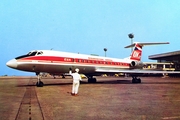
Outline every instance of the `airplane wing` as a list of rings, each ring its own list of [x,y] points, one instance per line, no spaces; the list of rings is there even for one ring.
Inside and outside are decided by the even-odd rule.
[[[151,73],[155,74],[156,73],[160,74],[160,73],[164,74],[162,73],[175,74],[180,74],[180,71],[169,71],[155,70],[147,70],[139,69],[125,70],[126,69],[122,70],[116,69],[110,69],[98,68],[97,67],[96,72],[108,73],[106,72],[113,73],[125,73],[134,74]]]

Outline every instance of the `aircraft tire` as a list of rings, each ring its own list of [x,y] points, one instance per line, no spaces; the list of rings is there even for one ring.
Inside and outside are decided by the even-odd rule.
[[[41,81],[38,83],[37,81],[36,86],[39,87],[43,87],[44,85],[45,84]]]
[[[139,78],[133,78],[132,81],[132,83],[141,83],[141,79]]]
[[[132,80],[132,83],[136,83],[136,79],[134,77]]]
[[[96,81],[96,78],[89,78],[88,81],[88,83],[96,83],[97,79]]]
[[[137,80],[137,83],[141,83],[141,79],[139,77]]]

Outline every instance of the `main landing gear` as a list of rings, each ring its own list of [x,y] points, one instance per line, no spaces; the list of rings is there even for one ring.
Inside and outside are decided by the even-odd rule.
[[[38,79],[36,85],[38,87],[43,87],[44,83],[41,81],[41,77],[40,73],[36,73]]]
[[[95,80],[97,79],[92,77],[94,76],[88,76],[88,83],[96,83],[97,80]]]
[[[132,83],[141,83],[141,79],[136,77],[137,76],[132,76]]]

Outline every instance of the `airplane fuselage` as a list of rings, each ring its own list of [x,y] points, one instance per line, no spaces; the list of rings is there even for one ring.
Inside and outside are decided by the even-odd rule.
[[[129,69],[131,61],[127,59],[117,59],[113,58],[96,56],[80,54],[64,52],[48,50],[39,50],[35,51],[32,51],[25,55],[14,58],[16,59],[10,60],[6,65],[12,68],[24,71],[32,72],[36,72],[36,73],[40,72],[57,73],[67,73],[69,70],[69,68],[78,68],[80,69],[80,73],[88,74],[92,74],[96,73],[96,69],[102,69],[100,68],[107,69],[115,70],[120,69]]]

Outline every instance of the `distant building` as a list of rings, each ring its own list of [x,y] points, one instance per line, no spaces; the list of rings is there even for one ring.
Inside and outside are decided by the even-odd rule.
[[[160,66],[160,63],[163,64],[163,68],[166,69],[166,68],[170,69],[168,68],[176,70],[180,70],[180,51],[175,51],[173,52],[162,53],[160,54],[150,55],[148,58],[152,60],[157,60],[157,64],[158,62]]]

